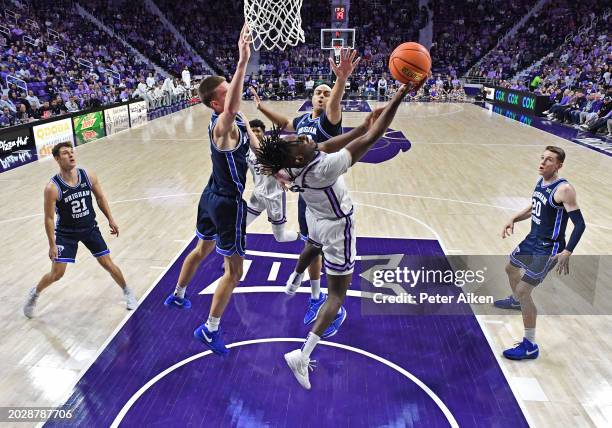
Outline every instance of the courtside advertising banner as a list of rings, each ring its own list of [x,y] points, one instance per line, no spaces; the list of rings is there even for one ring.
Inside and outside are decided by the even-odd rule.
[[[33,127],[34,140],[36,145],[37,154],[39,160],[52,154],[52,148],[57,144],[64,142],[70,142],[74,147],[74,139],[73,135],[72,120],[69,118],[64,119],[39,125]]]
[[[106,135],[112,135],[121,131],[126,130],[130,128],[129,111],[127,105],[121,106],[105,110],[104,113],[104,118],[106,129]]]
[[[141,126],[147,123],[147,110],[145,101],[141,101],[139,102],[132,103],[129,105],[130,119],[130,123],[132,128],[136,127]]]
[[[29,128],[26,128],[10,132],[2,132],[0,135],[0,173],[23,165],[36,160],[36,147]]]
[[[76,137],[76,146],[81,145],[95,140],[105,136],[105,132],[103,118],[103,111],[96,111],[98,112],[89,113],[84,115],[73,117],[75,135]]]

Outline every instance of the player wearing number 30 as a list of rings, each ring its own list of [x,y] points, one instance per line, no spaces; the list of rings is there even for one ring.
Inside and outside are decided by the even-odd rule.
[[[99,207],[109,221],[111,234],[119,236],[119,230],[111,214],[109,206],[96,175],[76,167],[76,158],[71,143],[58,143],[53,149],[52,153],[60,168],[59,173],[52,177],[44,191],[44,216],[45,228],[49,244],[49,256],[52,262],[51,271],[43,276],[36,287],[30,289],[23,312],[30,319],[32,315],[40,292],[64,276],[67,264],[75,262],[79,241],[86,246],[104,269],[108,271],[117,284],[122,288],[128,311],[136,308],[137,302],[132,292],[127,286],[121,270],[115,265],[110,256],[110,252],[98,228],[91,193],[95,196]],[[55,213],[57,218],[54,226]]]

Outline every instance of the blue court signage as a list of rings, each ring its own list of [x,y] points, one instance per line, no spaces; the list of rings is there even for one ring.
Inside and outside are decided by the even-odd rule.
[[[496,104],[520,110],[523,112],[535,115],[541,115],[543,111],[547,109],[550,104],[550,100],[548,96],[542,96],[526,91],[518,91],[506,88],[496,87],[485,87],[486,92],[494,91],[494,95],[492,101]]]

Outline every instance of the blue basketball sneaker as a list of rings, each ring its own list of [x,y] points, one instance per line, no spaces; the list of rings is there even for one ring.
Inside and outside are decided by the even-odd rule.
[[[323,305],[327,299],[327,295],[324,293],[320,293],[319,299],[310,298],[309,301],[307,312],[304,318],[304,324],[309,325],[315,321]]]
[[[184,298],[180,298],[174,295],[174,292],[168,296],[164,302],[164,305],[169,307],[173,307],[181,309],[190,309],[191,307],[191,303],[189,299],[188,299],[186,294]]]
[[[344,306],[342,306],[339,312],[332,323],[323,333],[321,337],[326,338],[334,336],[338,331],[340,327],[345,320],[347,316],[347,312]]]
[[[512,360],[535,359],[539,356],[539,349],[537,344],[530,342],[528,339],[524,338],[522,342],[515,344],[518,345],[513,348],[508,349],[503,352],[504,357]]]
[[[513,296],[511,295],[507,297],[507,298],[495,301],[493,306],[504,309],[508,309],[521,310],[521,306],[519,301],[515,300]]]
[[[216,354],[223,356],[227,355],[229,351],[226,347],[224,342],[221,336],[221,331],[220,329],[214,332],[209,331],[204,323],[194,330],[194,337],[203,343],[209,348]]]

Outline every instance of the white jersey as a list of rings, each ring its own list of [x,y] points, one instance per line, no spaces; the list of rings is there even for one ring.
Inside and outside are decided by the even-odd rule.
[[[255,154],[253,150],[249,150],[248,159],[248,166],[252,174],[255,188],[253,192],[259,198],[273,199],[281,196],[284,192],[280,185],[274,177],[265,175],[260,172],[260,167]]]
[[[353,211],[353,204],[342,176],[352,164],[352,156],[345,148],[336,153],[330,154],[318,152],[314,159],[304,168],[290,170],[293,185],[291,190],[301,192],[309,210],[316,218],[325,219],[335,219],[344,218],[351,215]]]

